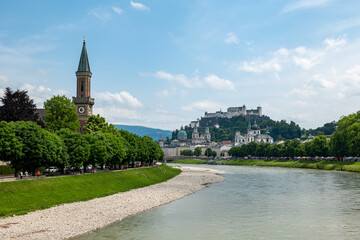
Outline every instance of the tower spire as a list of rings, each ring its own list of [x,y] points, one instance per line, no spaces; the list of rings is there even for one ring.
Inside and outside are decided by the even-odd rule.
[[[81,53],[78,69],[78,72],[90,72],[90,68],[88,59],[86,47],[85,40],[85,36],[84,36],[82,52]]]

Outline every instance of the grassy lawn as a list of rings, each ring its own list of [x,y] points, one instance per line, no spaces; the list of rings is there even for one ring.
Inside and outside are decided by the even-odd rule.
[[[164,164],[164,165],[147,168],[115,172],[110,172],[62,177],[43,179],[8,182],[0,183],[0,217],[24,214],[33,211],[41,209],[45,209],[59,204],[90,200],[90,199],[102,197],[143,187],[158,183],[163,182],[179,174],[181,170],[172,168]]]
[[[206,160],[190,159],[177,159],[175,160],[174,160],[170,163],[178,163],[193,164],[204,164],[208,162]]]
[[[328,170],[349,171],[354,172],[360,172],[360,162],[337,162],[319,161],[321,162],[313,161],[282,161],[270,160],[272,161],[264,160],[229,160],[223,162],[227,165],[244,165],[269,166],[278,167],[301,168],[319,169]]]

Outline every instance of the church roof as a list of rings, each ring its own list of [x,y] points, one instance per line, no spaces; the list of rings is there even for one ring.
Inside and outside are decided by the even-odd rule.
[[[85,39],[84,38],[83,45],[83,46],[80,59],[78,69],[79,72],[90,72],[90,68],[88,59],[86,47],[85,43]]]
[[[178,136],[187,136],[187,134],[184,130],[180,130],[178,133]]]

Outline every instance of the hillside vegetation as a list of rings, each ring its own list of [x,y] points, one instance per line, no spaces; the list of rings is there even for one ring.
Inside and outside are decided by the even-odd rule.
[[[276,121],[265,118],[258,118],[254,117],[253,119],[249,120],[242,116],[239,116],[228,119],[229,118],[219,118],[219,128],[213,127],[209,127],[210,133],[211,133],[212,141],[220,142],[225,140],[229,140],[234,141],[236,131],[240,131],[242,134],[247,133],[248,123],[254,124],[254,120],[259,125],[261,129],[269,128],[270,134],[274,139],[274,141],[285,139],[283,140],[289,139],[300,138],[302,131],[298,124],[292,121],[289,124],[286,120]],[[192,137],[192,133],[193,129],[187,126],[183,129],[186,131],[189,139]],[[176,139],[177,134],[179,130],[178,129],[172,132],[172,139]],[[204,133],[205,129],[200,127],[199,132]]]

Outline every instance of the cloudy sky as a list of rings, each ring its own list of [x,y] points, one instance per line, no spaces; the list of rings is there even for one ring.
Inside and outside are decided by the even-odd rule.
[[[212,112],[232,106],[263,107],[263,113],[276,120],[292,120],[306,128],[314,128],[354,112],[360,110],[360,19],[359,15],[360,1],[354,0],[259,0],[255,1],[241,0],[220,1],[216,0],[190,1],[174,0],[110,1],[80,0],[74,1],[19,0],[0,2],[0,97],[6,87],[25,89],[40,108],[44,101],[58,94],[71,98],[75,94],[77,69],[84,35],[85,35],[92,76],[92,95],[95,99],[94,112],[99,113],[112,123],[146,126],[172,130],[188,123],[203,115],[205,111]]]

